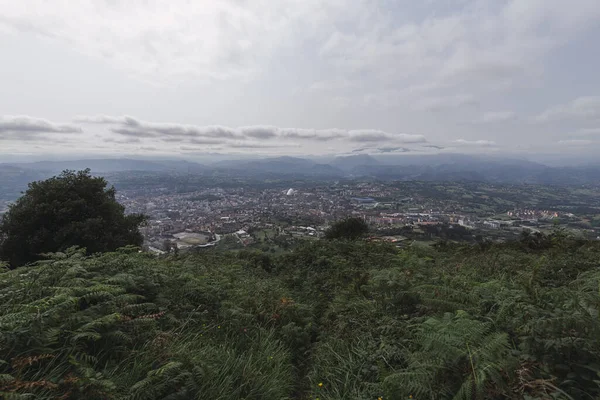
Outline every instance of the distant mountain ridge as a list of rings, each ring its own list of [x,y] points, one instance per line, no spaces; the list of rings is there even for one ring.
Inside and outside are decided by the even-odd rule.
[[[101,173],[131,171],[185,171],[189,170],[200,171],[206,168],[204,165],[183,160],[159,160],[153,161],[122,158],[120,159],[94,159],[63,161],[40,161],[29,163],[20,163],[0,164],[0,168],[7,166],[28,170],[55,172],[60,172],[64,170],[81,170],[89,168],[95,173]]]
[[[365,154],[359,154],[361,155],[356,155],[337,157],[332,161],[332,165],[338,168],[346,171],[350,171],[357,167],[370,166],[374,166],[381,165],[381,162],[376,159],[372,156]]]
[[[302,158],[284,156],[280,157],[255,160],[239,160],[223,161],[210,165],[214,168],[223,171],[230,170],[242,175],[250,174],[254,175],[260,173],[303,176],[343,176],[344,172],[329,164],[321,164],[308,159]]]
[[[475,181],[516,184],[522,183],[541,184],[600,184],[600,166],[570,167],[552,167],[526,160],[496,157],[482,157],[454,154],[411,156],[403,155],[383,155],[379,156],[361,155],[341,156],[330,160],[326,163],[304,158],[287,156],[258,159],[248,159],[220,161],[207,165],[181,160],[92,159],[85,160],[0,164],[0,185],[9,181],[13,184],[34,177],[44,177],[53,175],[65,169],[72,169],[76,170],[90,168],[94,174],[104,174],[131,171],[143,171],[161,173],[185,173],[240,177],[265,178],[306,178],[329,179],[351,178],[390,180],[453,181]]]

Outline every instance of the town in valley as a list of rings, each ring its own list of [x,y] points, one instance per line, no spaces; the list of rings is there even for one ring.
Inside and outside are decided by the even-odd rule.
[[[148,216],[148,222],[142,229],[145,239],[145,249],[159,253],[213,247],[240,248],[255,247],[274,252],[288,249],[300,240],[313,240],[319,238],[332,222],[348,217],[359,217],[367,222],[371,231],[370,240],[392,242],[399,246],[433,244],[442,241],[468,242],[517,240],[523,234],[549,233],[558,228],[582,238],[600,239],[600,189],[592,187],[575,187],[551,188],[540,185],[503,185],[480,183],[460,183],[344,181],[283,181],[218,185],[217,181],[206,187],[178,187],[157,184],[152,187],[137,187],[129,181],[118,192],[118,199],[130,213],[142,213]]]

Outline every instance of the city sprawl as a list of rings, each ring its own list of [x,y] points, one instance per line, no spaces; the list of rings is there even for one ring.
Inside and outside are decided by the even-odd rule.
[[[211,181],[204,187],[200,181],[168,180],[166,184],[136,186],[135,179],[114,176],[116,186],[121,187],[118,198],[130,213],[142,213],[148,216],[148,224],[142,229],[147,249],[157,252],[216,246],[240,247],[257,246],[274,251],[289,248],[295,241],[317,239],[333,221],[352,216],[364,219],[372,229],[371,240],[391,241],[401,246],[442,241],[503,241],[518,238],[522,234],[548,233],[559,227],[581,237],[596,239],[600,236],[600,189],[593,187],[550,187],[539,185],[501,185],[478,183],[387,182],[351,181],[299,181],[225,182]]]

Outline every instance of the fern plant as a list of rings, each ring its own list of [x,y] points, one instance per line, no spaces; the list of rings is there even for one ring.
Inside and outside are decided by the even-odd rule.
[[[414,339],[415,349],[408,355],[408,366],[402,371],[392,374],[385,379],[386,392],[393,398],[405,398],[415,395],[417,398],[466,400],[492,398],[508,386],[508,375],[515,362],[509,353],[508,336],[504,333],[494,331],[490,323],[482,322],[472,318],[466,312],[460,311],[455,314],[446,314],[441,318],[430,318],[416,328]]]

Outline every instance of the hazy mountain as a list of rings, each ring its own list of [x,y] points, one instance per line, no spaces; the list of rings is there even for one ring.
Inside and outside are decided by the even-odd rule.
[[[307,172],[311,175],[323,177],[342,177],[346,175],[344,171],[329,164],[315,164]]]
[[[600,166],[591,166],[587,167],[560,167],[548,168],[542,172],[535,176],[535,183],[547,184],[551,185],[556,184],[562,185],[565,184],[569,185],[600,184]]]
[[[157,163],[165,167],[169,170],[177,171],[182,172],[203,172],[211,169],[202,164],[197,163],[183,160],[166,160],[157,162]]]
[[[219,161],[208,166],[192,162],[180,160],[94,159],[90,160],[50,161],[16,164],[0,164],[0,186],[5,192],[10,191],[12,196],[25,188],[27,182],[52,176],[65,169],[78,169],[90,168],[95,174],[109,174],[114,172],[137,171],[164,173],[204,174],[218,176],[252,177],[258,179],[283,177],[288,178],[294,177],[324,179],[351,178],[364,178],[390,180],[456,181],[483,181],[495,183],[584,184],[600,184],[600,166],[570,167],[552,167],[522,159],[451,154],[427,155],[416,156],[415,155],[355,155],[335,158],[328,163],[297,157],[278,157],[262,159],[248,159]]]
[[[93,173],[102,173],[132,171],[167,171],[172,170],[185,172],[189,170],[199,171],[206,169],[203,165],[182,160],[153,160],[121,159],[90,159],[88,160],[50,161],[41,161],[29,163],[12,164],[13,166],[24,169],[39,171],[46,171],[54,173],[58,173],[64,170],[80,170],[90,168]]]
[[[22,191],[26,190],[29,182],[48,178],[66,170],[79,170],[90,168],[93,174],[109,176],[111,174],[123,172],[175,173],[201,173],[207,170],[203,165],[182,160],[147,160],[125,159],[90,159],[88,160],[44,161],[25,163],[0,164],[0,200],[13,200],[19,197]]]
[[[314,161],[302,158],[291,157],[283,156],[285,157],[280,157],[255,160],[235,160],[223,161],[212,164],[212,167],[220,169],[233,169],[248,172],[262,172],[287,174],[292,173],[302,173],[316,165]]]
[[[228,173],[240,176],[245,176],[260,177],[262,175],[270,177],[276,176],[297,177],[340,178],[346,175],[344,171],[329,164],[319,163],[309,159],[293,157],[277,157],[258,160],[230,160],[217,162],[211,165],[214,169],[222,173]]]
[[[5,165],[0,164],[0,200],[13,200],[20,196],[21,192],[27,188],[27,184],[34,181],[50,177],[52,174],[39,171],[25,169],[17,166]]]
[[[478,159],[476,156],[461,154],[448,153],[438,154],[420,154],[403,153],[399,154],[381,154],[373,156],[380,164],[403,166],[436,166],[445,164],[468,163]]]
[[[346,171],[350,171],[357,167],[366,166],[372,166],[381,164],[378,160],[371,156],[366,154],[362,154],[358,155],[354,155],[341,157],[337,157],[330,163],[335,167],[339,168]]]

